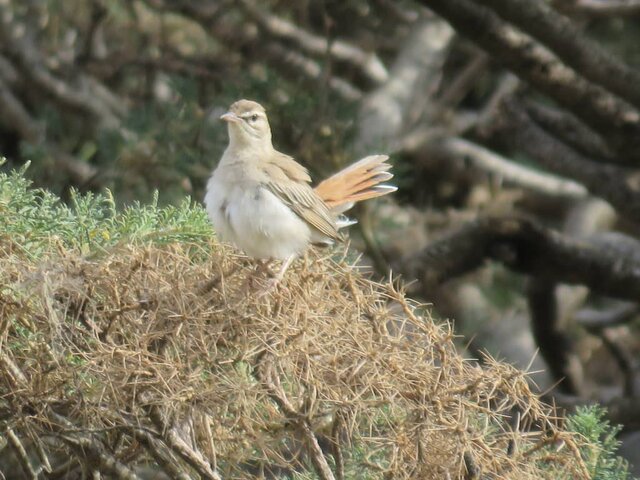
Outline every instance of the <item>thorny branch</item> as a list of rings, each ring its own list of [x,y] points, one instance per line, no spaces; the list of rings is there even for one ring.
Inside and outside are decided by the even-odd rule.
[[[273,360],[266,353],[258,370],[261,382],[265,385],[269,395],[291,422],[293,422],[305,440],[307,447],[309,456],[318,476],[323,480],[335,480],[335,477],[325,457],[311,426],[309,419],[303,414],[297,411],[288,399],[280,384],[279,377],[275,374]]]
[[[33,480],[37,480],[39,474],[38,470],[34,469],[32,465],[27,452],[21,440],[11,428],[7,428],[5,432],[9,444],[13,449],[19,461],[20,465],[27,477]]]
[[[183,439],[175,427],[168,424],[159,406],[152,403],[152,400],[149,392],[142,392],[140,395],[140,401],[144,404],[150,418],[157,428],[162,434],[164,440],[168,446],[204,478],[210,480],[221,480],[220,475],[214,470],[201,452],[190,447]]]

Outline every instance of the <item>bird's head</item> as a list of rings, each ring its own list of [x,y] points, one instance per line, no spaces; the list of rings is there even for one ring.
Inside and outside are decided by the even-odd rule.
[[[228,122],[228,129],[230,142],[230,146],[271,146],[271,133],[270,128],[264,107],[258,103],[254,101],[242,99],[232,104],[227,112],[220,117],[224,121]]]

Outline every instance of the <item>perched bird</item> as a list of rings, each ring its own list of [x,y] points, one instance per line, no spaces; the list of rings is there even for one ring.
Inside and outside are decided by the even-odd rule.
[[[281,279],[291,262],[312,244],[333,242],[341,239],[338,229],[353,223],[341,215],[358,201],[381,196],[395,191],[397,187],[380,184],[392,178],[386,155],[375,155],[364,158],[323,181],[313,189],[310,185],[311,179],[306,169],[291,157],[275,150],[272,144],[270,128],[265,110],[259,103],[248,100],[239,100],[231,105],[230,110],[219,118],[228,123],[229,144],[208,182],[205,203],[208,214],[219,237],[243,250],[248,256],[260,259],[277,259],[285,261],[274,282]]]

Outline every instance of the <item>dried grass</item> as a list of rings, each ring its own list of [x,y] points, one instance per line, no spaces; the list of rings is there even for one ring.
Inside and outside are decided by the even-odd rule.
[[[277,291],[260,297],[250,279],[257,277],[248,261],[215,242],[205,247],[185,244],[138,248],[127,247],[87,260],[67,251],[39,264],[31,263],[5,240],[0,257],[0,294],[2,365],[0,410],[4,423],[18,432],[25,445],[35,451],[29,464],[59,463],[71,453],[72,460],[65,466],[71,473],[81,465],[120,478],[136,478],[144,464],[165,472],[172,478],[189,478],[185,472],[207,478],[248,478],[285,472],[302,472],[298,478],[498,478],[502,479],[589,478],[577,452],[581,441],[557,427],[553,412],[532,394],[523,373],[488,358],[482,367],[457,353],[449,326],[435,324],[426,309],[412,303],[396,288],[367,280],[344,260],[336,261],[314,255],[294,265]]]

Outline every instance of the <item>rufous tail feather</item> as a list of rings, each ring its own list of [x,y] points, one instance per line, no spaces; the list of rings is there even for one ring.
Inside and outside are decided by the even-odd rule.
[[[323,181],[314,188],[316,192],[334,213],[341,213],[349,209],[356,202],[385,195],[398,189],[394,186],[381,184],[392,178],[393,174],[389,172],[391,165],[387,163],[388,155],[371,155],[356,162]]]

